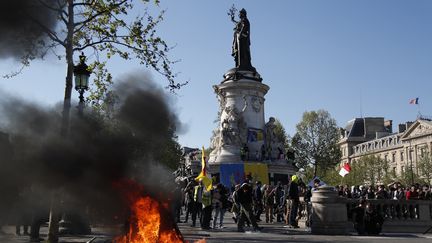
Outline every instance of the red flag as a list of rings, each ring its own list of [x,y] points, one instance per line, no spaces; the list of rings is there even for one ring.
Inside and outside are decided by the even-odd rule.
[[[339,174],[343,177],[348,174],[350,173],[351,169],[350,165],[348,164],[350,163],[345,163],[344,165],[339,172]]]

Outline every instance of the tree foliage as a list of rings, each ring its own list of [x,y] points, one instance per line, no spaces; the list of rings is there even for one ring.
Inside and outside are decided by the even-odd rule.
[[[295,150],[297,163],[300,168],[307,168],[307,166],[314,166],[314,175],[318,175],[318,173],[324,175],[328,169],[334,168],[335,165],[340,161],[341,153],[337,143],[339,139],[339,130],[334,119],[330,115],[327,111],[323,110],[304,112],[301,122],[296,125],[296,132],[292,139],[292,145]]]
[[[278,141],[282,144],[285,151],[283,152],[286,152],[290,147],[289,141],[289,137],[287,134],[285,129],[280,121],[281,120],[275,119],[275,123],[274,124],[275,126],[274,133],[276,137],[276,141]]]
[[[429,151],[421,157],[417,163],[417,167],[419,171],[421,177],[423,177],[426,183],[429,184],[431,183],[432,179],[432,157]]]
[[[181,147],[177,140],[176,136],[172,135],[172,137],[168,139],[166,139],[162,145],[155,152],[156,155],[155,158],[159,163],[164,165],[173,171],[177,169],[182,158],[182,152]]]
[[[157,34],[156,27],[163,19],[164,10],[156,17],[151,16],[147,9],[143,7],[138,16],[131,16],[135,5],[140,2],[147,4],[149,0],[35,0],[31,3],[36,3],[51,11],[50,13],[56,15],[58,22],[54,25],[47,25],[42,22],[35,21],[47,36],[47,40],[42,39],[36,42],[25,52],[21,58],[22,65],[28,65],[38,55],[42,56],[50,50],[60,59],[65,59],[67,64],[67,70],[65,86],[62,133],[66,133],[69,126],[69,119],[73,72],[74,68],[74,58],[79,52],[93,53],[94,61],[88,68],[96,73],[95,88],[90,97],[94,105],[101,105],[109,96],[108,88],[112,82],[112,78],[106,67],[106,61],[117,56],[127,61],[136,60],[141,64],[151,68],[165,77],[169,81],[167,86],[172,92],[186,83],[179,83],[175,81],[176,74],[171,67],[173,63],[168,56],[170,48],[164,40]],[[64,50],[64,54],[58,53],[59,50]],[[158,0],[153,1],[158,4]]]
[[[349,174],[344,177],[344,183],[351,185],[359,185],[368,184],[372,185],[381,184],[389,184],[396,177],[389,169],[389,162],[381,157],[372,155],[368,155],[360,158],[351,163],[351,170]]]

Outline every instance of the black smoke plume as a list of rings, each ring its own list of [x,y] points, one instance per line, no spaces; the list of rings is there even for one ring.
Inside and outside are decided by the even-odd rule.
[[[0,58],[8,58],[6,57],[20,58],[28,54],[31,56],[36,57],[42,54],[43,48],[47,43],[47,30],[54,31],[56,25],[58,20],[58,11],[53,10],[53,8],[59,8],[59,1],[55,0],[6,0],[1,1],[0,12],[0,31],[1,35],[0,40]]]
[[[60,207],[67,210],[75,204],[91,208],[101,217],[113,217],[121,213],[123,199],[118,190],[119,181],[133,180],[143,185],[147,193],[160,200],[167,200],[173,187],[172,174],[155,160],[155,151],[172,137],[174,128],[178,126],[178,122],[163,91],[150,83],[131,76],[126,82],[121,82],[115,90],[118,100],[115,110],[114,119],[108,121],[87,109],[83,118],[73,114],[69,134],[65,137],[60,136],[61,112],[33,104],[1,93],[0,99],[1,129],[4,133],[0,137],[0,221],[10,222],[11,217],[21,214],[20,208],[27,208],[47,212],[52,198],[64,202]]]

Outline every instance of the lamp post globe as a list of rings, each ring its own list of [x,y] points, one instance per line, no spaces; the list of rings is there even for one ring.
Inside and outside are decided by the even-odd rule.
[[[88,91],[89,78],[91,73],[88,69],[88,67],[85,62],[86,58],[86,57],[83,52],[79,57],[80,61],[78,65],[74,66],[74,70],[75,84],[75,90],[76,90],[80,93],[79,99],[79,103],[78,107],[79,113],[81,116],[83,114],[84,102],[84,93],[87,89]]]

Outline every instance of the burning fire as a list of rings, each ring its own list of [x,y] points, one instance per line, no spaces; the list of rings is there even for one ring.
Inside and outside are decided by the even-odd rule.
[[[143,187],[133,182],[128,181],[126,187],[122,187],[133,190],[128,195],[130,206],[130,215],[128,225],[128,231],[123,235],[118,237],[113,241],[116,243],[180,243],[184,242],[181,234],[176,228],[175,224],[169,212],[168,203],[161,203],[149,196],[143,196]]]

